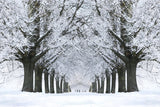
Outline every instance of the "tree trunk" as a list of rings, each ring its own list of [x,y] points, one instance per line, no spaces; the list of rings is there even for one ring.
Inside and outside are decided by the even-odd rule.
[[[62,93],[63,89],[63,78],[61,78],[60,85],[60,93]]]
[[[104,93],[104,78],[102,76],[101,81],[101,86],[100,93]]]
[[[64,81],[64,92],[68,92],[69,88],[68,90],[68,82]]]
[[[43,69],[40,67],[42,66],[36,65],[35,70],[35,90],[33,91],[38,92],[42,92],[42,75]]]
[[[59,77],[57,77],[56,80],[56,87],[57,93],[60,93],[59,81]]]
[[[95,85],[95,87],[94,91],[97,92],[97,83],[95,79],[95,83],[94,81]]]
[[[27,58],[29,59],[25,59],[28,60],[23,62],[24,70],[24,80],[23,84],[22,91],[31,92],[33,92],[33,77],[34,63],[30,60],[32,59]]]
[[[90,92],[92,92],[92,86],[90,86],[89,91]]]
[[[92,82],[92,84],[91,88],[92,92],[97,92],[97,86],[96,81],[94,82]]]
[[[126,68],[122,67],[117,69],[118,73],[118,92],[126,92],[125,78],[125,69]]]
[[[54,75],[51,74],[50,77],[50,93],[54,93]]]
[[[49,89],[48,76],[49,76],[48,72],[45,72],[44,75],[45,87],[45,93],[49,93]]]
[[[137,63],[135,58],[134,57],[130,59],[128,63],[126,63],[127,73],[127,92],[131,92],[138,91],[138,89],[136,77],[136,73]]]
[[[110,75],[108,74],[106,75],[107,79],[106,77],[106,84],[107,82],[106,87],[106,93],[110,93]]]
[[[116,72],[113,71],[112,74],[112,85],[111,92],[114,93],[115,93],[116,81]]]
[[[98,77],[97,80],[98,90],[97,90],[99,94],[100,92],[100,81]]]
[[[70,93],[72,91],[69,85],[68,88]]]

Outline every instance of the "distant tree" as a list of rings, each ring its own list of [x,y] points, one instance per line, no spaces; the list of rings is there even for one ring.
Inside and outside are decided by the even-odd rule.
[[[50,72],[50,93],[55,93],[54,86],[55,73],[55,69],[51,69],[53,70]]]
[[[107,68],[105,71],[106,79],[106,93],[110,93],[110,72]]]
[[[100,93],[104,93],[104,84],[105,80],[104,75],[102,75],[101,80],[101,84]]]
[[[56,75],[56,79],[55,77],[56,81],[56,93],[60,93],[60,86],[59,75]]]

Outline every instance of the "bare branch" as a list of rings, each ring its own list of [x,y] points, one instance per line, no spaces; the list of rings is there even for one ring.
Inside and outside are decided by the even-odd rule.
[[[7,61],[11,61],[8,59],[2,59],[4,60],[0,61],[0,65],[1,64]]]
[[[69,25],[72,23],[76,16],[77,12],[81,7],[84,2],[84,0],[79,4],[79,2],[76,7],[76,9],[74,13],[70,22]]]
[[[63,0],[63,4],[62,8],[60,12],[60,16],[62,16],[65,6],[65,4],[66,0]]]
[[[41,52],[41,53],[36,56],[35,57],[33,60],[35,63],[37,61],[46,54],[49,50],[50,49],[46,49],[46,50]]]
[[[22,52],[19,48],[15,47],[11,47],[17,50],[18,51],[14,54],[16,55],[16,54],[21,56],[17,58],[21,58],[20,57],[22,58],[24,55],[23,50]]]
[[[152,59],[149,61],[154,61],[160,64],[160,61],[156,59]]]
[[[110,34],[112,36],[117,40],[120,42],[123,47],[126,47],[125,44],[122,39],[115,34],[112,30],[108,29],[108,31]]]
[[[139,30],[135,32],[134,32],[133,36],[134,38],[137,37],[138,33],[142,30],[141,29],[140,27]]]
[[[97,0],[95,0],[96,5],[96,9],[99,16],[101,16],[101,13],[97,4]]]
[[[144,48],[140,49],[136,54],[137,58],[138,57],[144,53],[142,52],[146,49]]]
[[[126,63],[128,62],[128,58],[122,55],[118,52],[113,49],[111,49],[113,53],[123,61]]]
[[[40,38],[39,39],[38,41],[37,39],[36,46],[40,44],[39,43],[43,40],[48,36],[49,36],[49,35],[52,31],[52,29],[49,30],[49,31]]]
[[[22,28],[19,28],[20,31],[26,39],[27,36],[27,33],[22,30]]]

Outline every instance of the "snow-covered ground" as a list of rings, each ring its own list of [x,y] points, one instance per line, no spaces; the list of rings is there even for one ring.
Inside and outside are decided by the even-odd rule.
[[[108,94],[104,94],[84,93],[75,93],[57,94],[53,94],[35,93],[31,93],[23,92],[12,90],[1,89],[0,92],[0,107],[160,107],[160,90],[158,91],[143,91],[131,93],[124,93]]]
[[[160,72],[159,74],[157,70],[152,70],[155,72],[149,72],[142,69],[138,69],[137,76],[138,86],[140,90],[139,92],[129,93],[124,93],[106,94],[85,93],[75,93],[55,94],[35,93],[33,93],[21,92],[21,90],[23,82],[23,70],[19,69],[20,70],[16,70],[9,73],[0,73],[0,107],[160,107],[160,78]],[[43,84],[43,92],[44,90],[44,82]],[[118,86],[119,85],[116,85],[116,91]],[[8,70],[3,70],[6,71]]]

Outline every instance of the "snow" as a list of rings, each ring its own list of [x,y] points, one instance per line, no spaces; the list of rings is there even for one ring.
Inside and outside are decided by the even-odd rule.
[[[152,90],[129,93],[124,93],[110,94],[106,94],[86,93],[73,93],[57,94],[53,94],[37,93],[33,93],[21,92],[16,90],[12,90],[0,89],[0,107],[108,107],[106,106],[111,107],[159,107],[160,105],[160,92],[159,90],[155,91]]]
[[[137,76],[138,86],[140,90],[140,92],[128,93],[121,93],[109,94],[105,94],[87,93],[89,92],[83,93],[77,93],[71,92],[73,93],[55,94],[45,94],[44,91],[44,82],[43,85],[43,93],[33,93],[21,92],[22,85],[23,81],[23,69],[21,68],[17,69],[16,65],[14,65],[15,69],[15,71],[13,71],[8,74],[2,75],[2,72],[0,75],[6,79],[4,83],[0,84],[0,107],[159,107],[160,105],[160,90],[159,83],[155,83],[157,82],[153,80],[156,78],[156,76],[158,80],[160,77],[160,73],[158,73],[159,69],[158,67],[157,69],[155,63],[152,70],[150,66],[154,63],[149,63],[149,67],[148,71],[142,68],[138,68],[137,71]],[[7,73],[8,72],[13,69],[7,68],[9,69],[0,69]],[[141,63],[140,65],[146,65],[145,63]],[[118,84],[116,84],[116,89],[117,91]],[[157,73],[154,76],[153,73]],[[0,80],[2,79],[4,78],[0,78]],[[74,91],[74,89],[71,90]],[[7,75],[6,77],[4,76]]]

